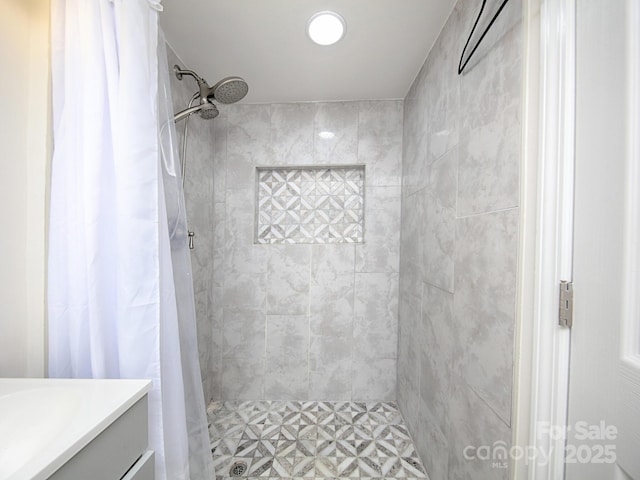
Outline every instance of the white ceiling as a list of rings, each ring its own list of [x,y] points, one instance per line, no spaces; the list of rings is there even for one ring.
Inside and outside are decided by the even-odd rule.
[[[213,84],[224,77],[234,75],[242,76],[249,85],[249,93],[243,102],[250,103],[291,102],[403,98],[421,66],[453,7],[455,0],[165,0],[161,23],[169,43],[183,62]],[[321,47],[311,42],[305,32],[306,22],[313,13],[322,10],[334,10],[343,16],[347,23],[347,31],[342,41],[332,46]]]

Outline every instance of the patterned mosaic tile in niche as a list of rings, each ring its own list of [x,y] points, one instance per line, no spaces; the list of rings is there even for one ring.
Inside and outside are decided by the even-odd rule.
[[[257,177],[256,242],[261,244],[334,243],[362,243],[364,228],[364,166],[301,167],[257,168]]]

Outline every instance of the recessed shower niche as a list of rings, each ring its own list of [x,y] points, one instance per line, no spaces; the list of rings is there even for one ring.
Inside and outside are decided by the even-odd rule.
[[[286,167],[257,167],[256,178],[256,212],[255,239],[257,244],[310,244],[363,243],[364,237],[364,185],[365,169],[363,164],[352,166]]]

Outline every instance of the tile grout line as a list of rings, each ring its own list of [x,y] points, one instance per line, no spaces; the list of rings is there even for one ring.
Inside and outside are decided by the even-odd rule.
[[[314,249],[312,244],[309,248],[309,280],[308,287],[307,310],[308,337],[307,340],[307,362],[306,366],[307,376],[307,396],[311,397],[310,393],[311,391],[311,379],[310,375],[311,371],[310,365],[311,353],[311,291],[312,279],[313,275],[312,272],[314,257]]]
[[[350,377],[350,400],[354,401],[354,383],[356,374],[355,369],[355,349],[356,341],[354,336],[355,332],[356,312],[355,313],[356,303],[356,246],[352,246],[353,258],[353,294],[351,320],[351,350],[350,354],[351,358],[350,367],[351,372]],[[363,243],[365,238],[366,218],[366,193],[367,189],[366,180],[366,167],[365,165],[362,192],[362,200],[363,226],[362,237]],[[359,150],[360,142],[360,119],[362,102],[357,102],[357,109],[356,132],[356,161],[360,162],[360,154]]]

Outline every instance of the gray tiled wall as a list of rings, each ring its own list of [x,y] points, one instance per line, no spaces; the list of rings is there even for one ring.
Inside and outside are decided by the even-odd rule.
[[[211,220],[214,216],[213,188],[214,178],[213,152],[214,146],[214,122],[201,119],[196,115],[191,118],[189,125],[185,182],[185,197],[189,229],[195,232],[195,249],[191,251],[199,356],[205,399],[207,403],[215,397],[216,380],[212,363],[219,339],[214,334],[211,321],[211,312],[216,306],[212,303],[213,265],[213,249],[214,241]],[[171,87],[174,111],[178,112],[187,108],[189,101],[198,87],[189,76],[180,81],[172,74],[174,65],[178,64],[184,67],[171,48],[167,46]],[[183,155],[181,151],[184,121],[177,125],[179,154]]]
[[[361,102],[231,105],[221,107],[221,116],[214,120],[215,140],[213,166],[213,302],[212,319],[213,337],[222,339],[221,345],[214,347],[211,370],[216,398],[229,399],[396,400],[396,367],[403,101],[368,101]],[[256,166],[349,165],[365,164],[365,244],[288,245],[254,244],[254,230]],[[323,138],[317,134],[324,131],[334,132],[333,138]]]
[[[398,364],[398,402],[432,480],[471,478],[475,480],[508,478],[508,469],[494,468],[490,462],[468,461],[463,456],[464,446],[491,445],[498,440],[510,445],[511,406],[519,205],[519,173],[521,138],[521,51],[522,47],[521,0],[511,0],[461,77],[457,75],[458,60],[478,10],[477,1],[459,0],[404,101],[402,230],[401,235]]]

